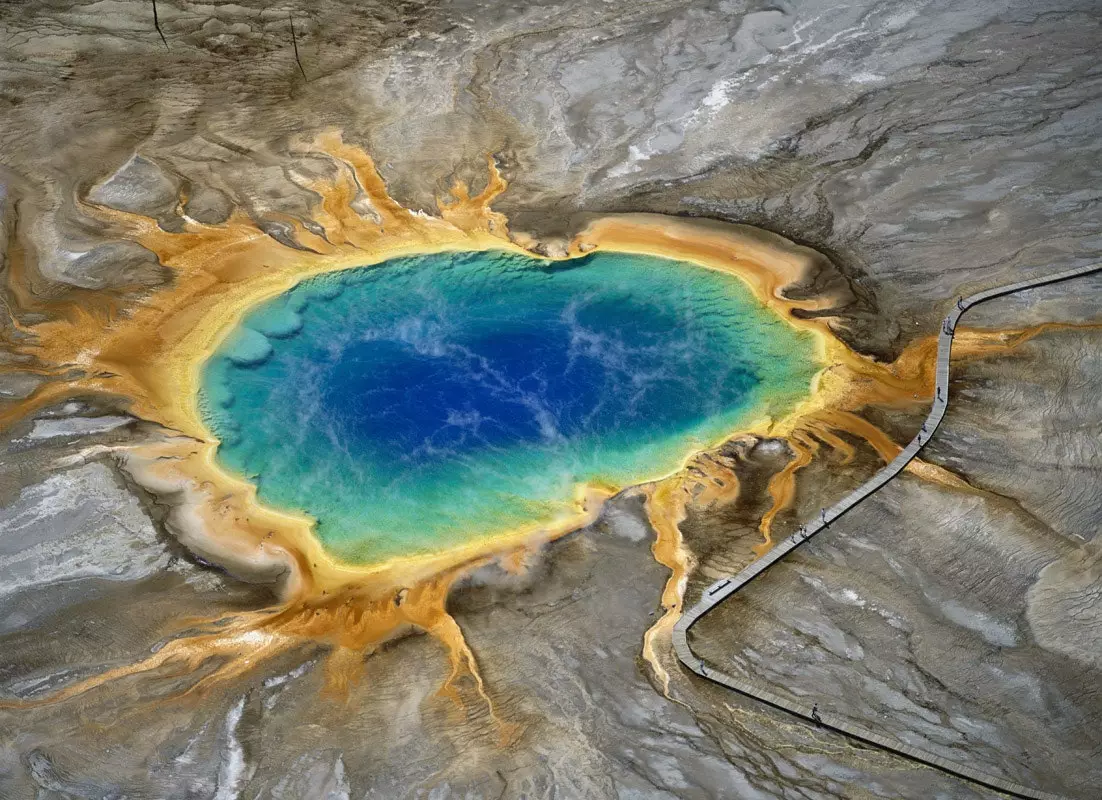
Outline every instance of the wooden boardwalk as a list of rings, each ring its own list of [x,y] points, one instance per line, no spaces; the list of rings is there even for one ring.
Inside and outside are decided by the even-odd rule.
[[[689,647],[687,633],[693,625],[720,603],[740,590],[793,550],[824,530],[833,522],[900,474],[929,440],[940,424],[947,409],[949,390],[949,371],[952,343],[960,317],[971,307],[995,298],[1074,278],[1102,272],[1102,263],[994,288],[960,299],[944,321],[939,338],[933,406],[919,434],[889,463],[863,484],[799,529],[735,575],[715,582],[704,592],[699,602],[683,614],[674,627],[673,642],[679,660],[700,676],[769,705],[800,717],[811,723],[1009,795],[1040,800],[1064,800],[1061,796],[1030,788],[1009,780],[940,757],[909,745],[889,735],[875,732],[839,715],[813,709],[744,680],[727,675],[701,661]]]

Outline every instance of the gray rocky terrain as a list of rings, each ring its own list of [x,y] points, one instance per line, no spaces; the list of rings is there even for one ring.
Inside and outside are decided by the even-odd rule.
[[[955,297],[974,289],[1102,260],[1102,9],[1094,2],[604,2],[169,2],[144,2],[8,2],[0,7],[0,190],[5,302],[23,328],[39,320],[10,302],[15,252],[27,254],[35,296],[109,296],[134,305],[172,280],[153,254],[82,214],[77,198],[152,215],[169,231],[188,217],[218,223],[238,207],[276,238],[317,199],[303,185],[333,165],[301,147],[316,132],[334,127],[374,156],[395,198],[425,211],[456,177],[484,181],[484,154],[493,153],[511,186],[498,203],[514,230],[553,239],[593,212],[650,211],[756,224],[823,251],[854,290],[834,328],[856,350],[885,360],[936,328]],[[667,571],[655,562],[640,498],[630,490],[611,502],[598,523],[552,545],[524,579],[486,569],[455,590],[450,605],[478,661],[494,713],[464,684],[462,707],[437,693],[448,671],[440,647],[426,636],[404,637],[370,658],[347,700],[324,693],[319,651],[295,651],[198,696],[167,700],[195,678],[167,673],[123,679],[75,701],[0,711],[0,798],[70,798],[943,798],[998,797],[994,792],[811,726],[696,678],[663,652],[672,679],[666,692],[641,657],[643,634],[655,620]],[[995,301],[967,321],[998,329],[1064,321],[1010,352],[970,361],[955,372],[948,418],[923,456],[969,482],[968,492],[905,475],[695,627],[692,646],[713,664],[951,759],[1066,797],[1095,798],[1102,783],[1102,550],[1102,363],[1102,280],[1094,277]],[[131,483],[109,448],[158,433],[109,399],[76,398],[15,423],[0,441],[0,701],[36,698],[81,677],[140,660],[188,619],[265,606],[273,587],[242,582],[190,554],[164,530],[165,502]],[[759,441],[742,454],[738,503],[689,516],[682,528],[698,562],[686,598],[750,560],[770,469],[790,457],[782,441]],[[849,465],[823,456],[800,474],[796,506],[777,523],[786,532],[874,472],[876,455],[864,445]],[[0,408],[27,396],[42,380],[0,347]],[[913,413],[878,409],[868,419],[904,443],[922,420]]]

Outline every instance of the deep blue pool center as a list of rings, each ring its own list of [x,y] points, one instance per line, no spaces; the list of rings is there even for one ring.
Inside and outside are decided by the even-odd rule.
[[[363,563],[435,551],[559,519],[569,512],[577,484],[596,481],[623,487],[670,473],[692,452],[712,444],[752,418],[783,413],[804,396],[818,367],[813,341],[767,309],[732,275],[683,262],[632,254],[600,253],[568,261],[547,261],[499,251],[446,253],[404,258],[313,278],[252,310],[205,366],[200,402],[206,421],[220,440],[218,458],[225,467],[254,481],[267,505],[310,514],[326,547],[343,559]]]

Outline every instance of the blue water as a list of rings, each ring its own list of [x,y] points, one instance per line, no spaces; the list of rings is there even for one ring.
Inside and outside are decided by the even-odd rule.
[[[675,470],[686,456],[763,413],[781,414],[805,394],[818,365],[812,341],[767,310],[734,277],[689,264],[651,257],[604,253],[561,263],[496,252],[415,256],[312,279],[253,310],[205,366],[201,403],[206,420],[221,442],[217,457],[226,467],[257,482],[261,499],[274,507],[304,511],[317,519],[317,533],[331,552],[348,561],[369,562],[432,551],[557,518],[569,509],[577,483],[596,480],[622,487]]]

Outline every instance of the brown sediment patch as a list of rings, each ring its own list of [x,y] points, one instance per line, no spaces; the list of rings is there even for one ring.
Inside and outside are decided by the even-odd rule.
[[[72,697],[118,677],[179,665],[190,670],[217,656],[225,661],[205,682],[234,677],[264,659],[314,641],[329,645],[328,684],[338,692],[356,679],[364,654],[410,629],[424,630],[445,645],[452,667],[446,693],[464,673],[473,677],[477,696],[490,705],[472,654],[446,607],[447,594],[458,579],[492,560],[511,572],[522,571],[534,546],[592,522],[606,498],[619,487],[579,486],[572,512],[558,520],[435,554],[368,565],[342,564],[323,549],[308,518],[259,504],[255,485],[222,469],[215,460],[217,442],[201,421],[197,392],[202,364],[248,310],[313,275],[373,264],[402,255],[492,249],[529,254],[541,243],[509,232],[506,218],[489,207],[506,185],[491,158],[486,189],[473,196],[463,183],[439,203],[439,217],[411,212],[392,199],[369,156],[330,133],[308,145],[337,164],[335,178],[309,186],[320,198],[308,221],[283,218],[295,246],[276,240],[239,211],[219,226],[184,219],[182,231],[166,232],[151,218],[81,203],[86,214],[150,249],[173,275],[172,285],[131,306],[85,293],[52,300],[41,292],[21,250],[8,260],[6,297],[13,319],[7,348],[48,379],[31,396],[0,411],[0,427],[69,396],[103,395],[127,400],[134,415],[162,425],[168,433],[156,440],[115,453],[138,485],[172,502],[167,526],[188,548],[238,574],[280,580],[281,602],[275,609],[236,616],[208,632],[172,640],[147,660],[71,686],[49,699]],[[865,440],[885,459],[899,446],[857,414],[866,405],[907,407],[928,402],[933,384],[933,340],[918,341],[890,365],[855,354],[831,334],[828,311],[852,300],[844,284],[830,278],[824,256],[771,234],[742,226],[647,215],[596,217],[554,256],[565,259],[600,250],[658,255],[732,273],[791,325],[815,334],[826,369],[816,378],[809,398],[782,420],[763,420],[747,428],[749,434],[787,439],[795,456],[768,485],[773,505],[762,519],[762,553],[769,546],[774,518],[792,502],[797,474],[825,444],[849,459],[855,450],[839,433]],[[716,451],[691,457],[679,471],[645,486],[648,514],[657,535],[653,554],[672,571],[661,601],[665,614],[644,638],[644,652],[665,688],[669,681],[657,654],[678,616],[692,560],[679,529],[689,507],[729,503],[740,489],[732,464]],[[980,353],[995,346],[979,337],[961,350]],[[46,322],[16,324],[32,314],[45,315]],[[833,288],[815,292],[817,281]]]
[[[797,472],[811,463],[820,446],[808,435],[801,431],[794,431],[787,437],[789,447],[793,450],[794,456],[781,470],[770,479],[767,490],[773,504],[762,517],[759,524],[759,530],[763,538],[762,542],[754,546],[753,550],[756,555],[761,556],[773,546],[772,523],[778,513],[791,506],[795,493]]]

